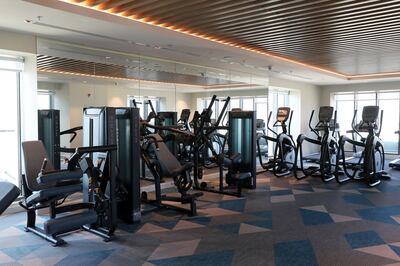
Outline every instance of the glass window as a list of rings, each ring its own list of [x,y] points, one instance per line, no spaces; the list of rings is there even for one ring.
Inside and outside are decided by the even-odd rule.
[[[354,101],[342,100],[343,101],[337,100],[339,101],[336,101],[337,119],[337,123],[339,123],[340,131],[341,129],[341,134],[344,134],[348,131],[352,129],[352,125],[351,127],[354,111]]]
[[[347,93],[335,95],[335,99],[336,101],[349,100],[354,101],[354,99],[355,95],[353,91],[352,93]]]
[[[361,120],[362,116],[362,112],[364,107],[366,106],[375,105],[377,104],[376,99],[376,93],[360,93],[356,95],[357,102],[356,100],[357,117],[358,121]]]
[[[354,114],[354,110],[357,110],[357,122],[361,121],[363,107],[370,105],[379,105],[380,109],[383,110],[382,128],[380,136],[384,143],[386,152],[391,153],[399,153],[399,136],[394,132],[400,129],[400,91],[379,91],[375,92],[361,92],[339,93],[334,95],[335,105],[337,112],[338,122],[340,126],[342,134],[351,129],[351,124],[353,115],[348,114]]]
[[[253,98],[243,98],[243,105],[242,109],[245,111],[253,111],[254,109],[254,102]]]
[[[239,108],[240,108],[240,99],[238,98],[234,98],[230,100],[230,109]]]
[[[38,110],[45,109],[51,109],[52,107],[52,98],[53,96],[51,92],[47,91],[38,91],[37,98],[37,106]]]
[[[399,122],[400,116],[399,118],[400,106],[400,91],[395,93],[378,93],[379,103],[378,101],[380,107],[383,111],[382,128],[380,137],[384,142],[385,151],[391,153],[398,153],[398,144],[399,138],[398,134],[395,134],[395,131],[399,130]]]
[[[140,117],[143,119],[146,119],[152,110],[151,105],[154,109],[156,113],[160,111],[160,99],[159,97],[149,96],[128,96],[128,104],[126,104],[130,107],[134,107],[134,103],[135,103],[137,108],[139,108]]]
[[[8,71],[0,70],[0,79],[2,83],[2,87],[0,95],[0,111],[2,115],[0,117],[0,145],[4,151],[0,153],[0,181],[7,181],[18,185],[19,181],[18,177],[19,175],[19,157],[20,137],[18,127],[19,116],[18,115],[18,93],[19,87],[18,83],[19,73],[14,71]]]

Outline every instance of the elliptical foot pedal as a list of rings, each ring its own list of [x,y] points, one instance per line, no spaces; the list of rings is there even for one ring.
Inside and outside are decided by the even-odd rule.
[[[378,179],[373,178],[375,179],[370,179],[368,185],[371,187],[373,187],[378,185],[382,182]]]

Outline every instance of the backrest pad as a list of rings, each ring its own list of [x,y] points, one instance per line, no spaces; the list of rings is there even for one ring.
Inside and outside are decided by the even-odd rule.
[[[156,146],[153,142],[152,146],[157,159],[159,164],[160,164],[162,173],[162,176],[172,177],[172,173],[177,169],[181,167],[181,165],[177,159],[170,151],[167,145],[163,142],[161,137],[157,134],[150,134],[157,140],[158,148],[156,150]]]
[[[54,169],[52,162],[48,159],[48,155],[42,142],[40,141],[27,141],[22,143],[22,148],[24,157],[25,171],[25,179],[27,187],[32,191],[38,191],[45,188],[53,186],[50,184],[45,186],[40,184],[38,184],[36,180],[41,169],[44,160],[46,157],[48,161],[46,167],[45,171],[53,171]]]

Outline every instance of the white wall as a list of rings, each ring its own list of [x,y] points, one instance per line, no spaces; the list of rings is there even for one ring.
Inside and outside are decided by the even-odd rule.
[[[13,52],[17,52],[17,54],[25,53],[26,54],[36,54],[37,49],[36,46],[37,45],[36,40],[36,36],[32,35],[13,32],[8,31],[0,30],[0,50],[3,50],[7,52],[7,51],[14,54]]]
[[[9,32],[0,30],[0,54],[6,54],[16,56],[20,56],[24,58],[24,68],[20,76],[20,129],[21,141],[37,139],[37,91],[37,80],[36,57],[36,37],[31,35]],[[23,167],[22,155],[19,152],[18,160],[18,177],[20,177],[23,172]]]
[[[0,30],[0,54],[7,54],[17,56],[21,56],[25,59],[23,72],[21,73],[20,86],[20,100],[21,122],[21,136],[22,140],[31,140],[37,138],[37,114],[36,110],[37,102],[36,98],[37,84],[36,55],[36,36]]]
[[[29,140],[33,140],[37,139],[37,128],[38,124],[37,119],[37,80],[36,59],[36,55],[26,54],[24,55],[25,61],[24,66],[24,70],[21,74],[20,87],[20,101],[21,123],[21,137],[22,141]]]

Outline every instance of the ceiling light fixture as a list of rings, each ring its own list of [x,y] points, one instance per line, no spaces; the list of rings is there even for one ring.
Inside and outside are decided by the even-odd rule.
[[[38,73],[44,73],[57,74],[75,76],[106,79],[122,80],[129,81],[138,81],[142,83],[157,84],[173,84],[182,85],[190,87],[203,88],[211,88],[215,86],[217,85],[205,85],[207,86],[191,84],[175,82],[163,82],[159,81],[145,80],[133,78],[125,78],[108,76],[91,74],[75,73],[77,72],[61,71],[45,69],[38,69]]]
[[[276,55],[272,53],[253,48],[226,40],[222,40],[215,36],[209,36],[203,33],[192,32],[192,30],[188,29],[178,28],[172,25],[168,26],[161,24],[156,23],[153,19],[148,19],[148,21],[144,18],[137,18],[135,15],[129,16],[125,13],[119,13],[112,9],[105,9],[100,5],[92,5],[92,1],[87,0],[80,2],[76,2],[73,0],[58,0],[58,1],[90,9],[109,14],[117,16],[138,22],[171,30],[199,38],[217,43],[222,44],[233,47],[263,55],[268,57],[273,58],[305,67],[322,72],[339,77],[344,79],[348,79],[348,76],[342,73],[332,70],[309,64],[285,57]]]

